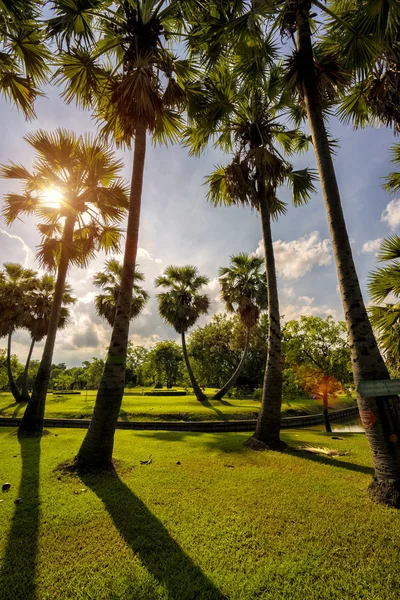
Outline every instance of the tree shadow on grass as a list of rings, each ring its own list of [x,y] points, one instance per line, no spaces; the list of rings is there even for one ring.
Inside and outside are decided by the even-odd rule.
[[[206,407],[215,412],[219,419],[223,421],[227,421],[228,419],[227,415],[226,415],[221,411],[210,403],[209,399],[205,399],[207,400],[202,401],[202,406]]]
[[[16,504],[8,536],[4,559],[0,571],[0,598],[18,600],[36,600],[36,574],[39,522],[39,479],[40,457],[40,438],[30,438],[18,437],[21,449],[22,469],[20,484],[17,497],[21,499],[21,504]]]
[[[115,471],[104,475],[84,474],[80,476],[84,483],[89,488],[102,500],[116,527],[130,548],[138,555],[143,565],[168,591],[168,597],[174,600],[221,600],[225,598],[221,593],[171,536],[168,531],[158,519],[119,477]]]
[[[347,470],[358,472],[372,476],[375,473],[372,467],[361,465],[343,460],[339,460],[331,457],[320,455],[296,448],[290,447],[284,450],[284,452],[298,458],[309,460],[322,464],[330,466],[337,467]]]

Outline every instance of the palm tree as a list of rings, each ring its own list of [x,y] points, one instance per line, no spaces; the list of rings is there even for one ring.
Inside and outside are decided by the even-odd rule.
[[[371,299],[380,305],[369,307],[369,313],[372,325],[377,330],[379,335],[378,340],[385,354],[388,364],[395,368],[399,369],[400,365],[400,237],[396,234],[383,241],[378,256],[378,260],[382,262],[391,261],[388,265],[377,269],[370,274],[368,287]],[[382,304],[390,294],[398,301],[386,303],[382,306]]]
[[[49,274],[44,274],[38,281],[38,283],[32,294],[32,300],[28,310],[27,320],[25,327],[30,332],[31,342],[23,374],[19,382],[21,389],[22,402],[29,402],[30,396],[28,385],[28,377],[31,358],[35,343],[40,341],[46,336],[48,332],[55,291],[55,280],[53,276]],[[72,290],[70,285],[66,282],[64,290],[58,323],[58,329],[64,329],[70,315],[67,305],[75,303],[76,298],[71,295]]]
[[[43,29],[39,22],[41,2],[37,0],[10,0],[0,3],[0,93],[24,113],[25,117],[29,119],[35,116],[33,105],[36,97],[42,95],[40,88],[47,80],[49,72],[48,66],[50,54],[45,44]]]
[[[212,26],[210,26],[210,15],[203,19],[203,38],[199,32],[201,24],[195,24],[194,46],[215,61],[218,53],[225,59],[229,47],[235,57],[242,52],[247,59],[258,42],[266,16],[274,29],[280,29],[282,35],[294,43],[293,55],[287,66],[287,80],[291,88],[297,90],[300,105],[294,110],[300,117],[305,115],[309,125],[326,209],[352,357],[353,374],[356,388],[361,381],[389,379],[389,373],[378,347],[362,296],[342,208],[340,194],[332,157],[332,149],[325,122],[326,109],[337,101],[337,92],[350,82],[349,71],[367,72],[380,58],[382,31],[398,31],[398,2],[394,1],[377,5],[373,0],[366,0],[359,3],[337,2],[347,9],[351,8],[356,16],[355,22],[342,17],[340,13],[331,10],[318,0],[275,0],[269,4],[249,2],[234,4],[222,2],[213,5]],[[356,395],[361,418],[365,424],[373,461],[374,477],[369,487],[370,495],[379,502],[400,508],[400,443],[392,440],[400,440],[400,415],[395,397],[374,398]],[[313,42],[315,8],[328,14],[335,26],[340,27],[340,35],[333,45],[328,43],[328,51],[321,55],[322,48]],[[356,15],[364,13],[367,6],[368,19],[373,21],[376,37],[371,37],[370,25]],[[247,60],[250,76],[252,63]],[[249,40],[250,52],[245,46]],[[339,62],[337,54],[339,47],[340,51]],[[348,67],[346,73],[341,66]],[[253,61],[254,68],[258,65]]]
[[[236,382],[244,366],[249,346],[251,330],[258,322],[260,311],[267,308],[267,291],[265,274],[259,271],[264,263],[263,258],[242,253],[231,257],[231,266],[219,268],[219,280],[221,287],[221,295],[228,312],[233,312],[238,314],[246,330],[245,347],[240,361],[234,373],[227,383],[214,395],[214,399],[221,399],[232,387]]]
[[[168,290],[157,295],[160,314],[166,322],[174,327],[175,331],[181,335],[183,353],[188,372],[195,395],[200,402],[208,399],[200,388],[196,380],[189,361],[186,345],[185,336],[188,329],[193,326],[201,315],[207,313],[210,305],[210,301],[207,295],[200,293],[201,288],[209,283],[208,277],[199,274],[196,267],[189,265],[182,267],[168,266],[163,276],[159,276],[155,281],[156,287],[162,287]]]
[[[105,262],[105,268],[102,272],[98,272],[94,277],[93,283],[97,287],[103,288],[104,292],[96,296],[95,301],[96,313],[107,321],[112,328],[115,318],[121,286],[121,281],[123,269],[123,265],[115,259],[111,259]],[[135,269],[134,278],[132,303],[131,306],[131,319],[136,318],[144,308],[149,298],[149,294],[136,282],[144,282],[144,274]]]
[[[19,389],[14,379],[11,367],[11,352],[12,334],[16,329],[26,327],[29,321],[29,313],[33,300],[33,294],[38,285],[37,272],[30,269],[27,269],[16,263],[4,263],[3,271],[0,272],[0,337],[8,336],[7,351],[7,371],[9,382],[11,392],[16,402],[20,403],[24,401]]]
[[[286,211],[284,203],[275,195],[279,186],[287,183],[293,190],[293,200],[295,205],[306,202],[313,187],[314,174],[306,169],[294,171],[275,146],[280,143],[289,152],[307,147],[307,136],[296,130],[290,130],[277,121],[277,116],[287,105],[287,99],[280,83],[281,66],[271,66],[265,76],[265,54],[259,54],[260,66],[253,75],[253,85],[241,85],[240,79],[223,66],[205,79],[204,87],[211,91],[209,103],[197,114],[193,115],[194,127],[188,130],[188,138],[193,152],[199,152],[205,145],[210,137],[214,136],[217,144],[227,151],[234,152],[231,164],[218,168],[208,179],[209,187],[209,199],[215,204],[233,204],[246,205],[256,209],[260,216],[264,246],[268,297],[268,352],[263,391],[263,400],[255,434],[247,444],[256,447],[281,448],[280,428],[282,393],[282,372],[281,335],[279,305],[271,229],[271,219]],[[236,61],[236,73],[241,64]]]
[[[13,163],[1,168],[1,175],[6,178],[19,180],[23,185],[23,193],[7,193],[3,213],[9,225],[22,214],[33,214],[44,221],[37,226],[43,238],[37,255],[43,267],[57,272],[57,277],[47,336],[41,361],[31,398],[20,424],[20,432],[36,434],[42,432],[45,403],[56,336],[65,288],[65,281],[70,265],[86,266],[98,250],[118,250],[120,230],[113,225],[124,218],[128,203],[126,188],[118,177],[122,164],[105,142],[87,135],[79,136],[65,130],[59,129],[52,133],[40,130],[24,137],[35,152],[36,158],[31,172],[24,167]]]
[[[106,364],[96,400],[94,412],[88,432],[78,454],[76,463],[79,468],[92,467],[102,468],[111,464],[115,430],[123,395],[133,286],[138,240],[147,132],[158,142],[176,141],[179,136],[186,82],[194,76],[187,60],[178,60],[164,44],[173,27],[179,28],[181,1],[174,0],[167,3],[157,0],[118,0],[111,4],[106,0],[82,0],[74,5],[68,0],[57,0],[55,15],[48,23],[49,33],[55,36],[60,48],[67,48],[61,56],[58,80],[65,85],[64,98],[68,102],[75,98],[77,103],[93,109],[96,118],[101,124],[103,135],[112,137],[118,145],[130,147],[134,139],[134,151],[128,221],[121,287]]]

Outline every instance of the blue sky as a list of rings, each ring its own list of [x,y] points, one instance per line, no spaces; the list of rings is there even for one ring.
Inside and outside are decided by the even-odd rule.
[[[136,343],[148,346],[162,339],[176,337],[172,329],[163,323],[158,315],[153,282],[168,264],[194,264],[210,278],[209,293],[213,301],[210,315],[200,320],[201,325],[210,319],[213,312],[224,310],[218,296],[217,272],[220,266],[229,264],[230,255],[240,252],[261,252],[261,232],[257,214],[245,208],[215,208],[206,202],[204,178],[217,165],[227,160],[220,152],[210,148],[199,158],[189,157],[186,149],[176,146],[154,148],[149,140],[146,161],[138,261],[146,277],[145,287],[152,295],[144,314],[131,323],[130,337]],[[376,266],[377,240],[400,230],[400,201],[381,189],[382,178],[390,171],[390,147],[396,141],[392,132],[384,128],[355,131],[333,120],[330,124],[330,133],[340,144],[335,161],[347,225],[364,297],[368,301],[366,286],[368,271]],[[289,206],[288,214],[272,225],[278,271],[281,311],[287,320],[303,314],[332,315],[339,320],[343,315],[322,196],[319,188],[307,206],[295,209]],[[69,280],[79,301],[72,311],[69,328],[59,333],[53,362],[65,362],[72,367],[91,357],[104,355],[110,335],[110,328],[94,314],[93,299],[95,290],[91,282],[94,273],[102,268],[105,258],[102,254],[92,262],[87,270],[71,269]],[[36,103],[37,120],[27,123],[13,106],[0,99],[0,163],[6,163],[11,160],[29,166],[33,157],[29,147],[23,139],[23,135],[38,128],[52,130],[60,126],[81,133],[96,130],[89,113],[64,104],[58,96],[58,90],[49,87],[46,97]],[[28,217],[7,228],[2,218],[0,225],[0,262],[20,262],[35,268],[35,247],[39,240],[34,221]],[[19,330],[15,335],[13,350],[23,361],[27,353],[28,335]],[[314,155],[312,151],[293,160],[297,167],[315,167]],[[124,177],[129,180],[131,171],[132,151],[116,151],[125,161]],[[18,183],[0,180],[1,204],[4,193],[17,189]],[[42,343],[35,350],[34,358],[40,358]],[[280,196],[290,202],[289,193],[283,189]],[[6,341],[2,338],[0,345],[5,348]]]

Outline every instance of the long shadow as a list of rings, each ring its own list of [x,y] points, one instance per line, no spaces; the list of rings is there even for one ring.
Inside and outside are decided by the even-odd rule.
[[[338,460],[332,457],[327,457],[302,450],[291,448],[287,448],[284,452],[298,458],[309,460],[322,464],[330,466],[337,467],[348,470],[361,473],[368,474],[372,476],[374,472],[373,468],[349,462]]]
[[[204,406],[210,409],[216,413],[220,420],[227,421],[228,419],[226,415],[221,411],[215,407],[211,405],[211,404],[207,398],[206,400],[202,401],[202,406]]]
[[[1,409],[0,410],[0,415],[3,415],[6,410],[13,407],[18,406],[18,403],[14,402],[6,406]]]
[[[19,403],[15,409],[13,413],[12,418],[16,418],[17,417],[19,413],[22,408],[26,408],[27,404],[27,403],[23,402],[25,403]]]
[[[103,502],[115,525],[126,542],[139,557],[142,563],[168,590],[168,597],[175,600],[221,600],[225,598],[208,578],[170,535],[165,527],[138,497],[121,481],[116,472],[103,475],[84,474],[80,476],[86,486],[92,490]]]
[[[22,467],[21,479],[17,497],[21,499],[21,504],[16,504],[8,537],[4,559],[0,572],[0,598],[18,600],[36,600],[36,573],[39,525],[39,479],[40,457],[40,438],[21,438],[19,440],[21,449]]]

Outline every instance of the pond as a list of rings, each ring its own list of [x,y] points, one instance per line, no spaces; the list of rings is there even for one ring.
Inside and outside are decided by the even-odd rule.
[[[360,420],[357,418],[353,418],[348,420],[336,423],[331,423],[332,431],[335,432],[364,433],[364,429],[361,424]]]

